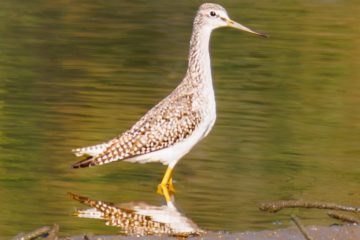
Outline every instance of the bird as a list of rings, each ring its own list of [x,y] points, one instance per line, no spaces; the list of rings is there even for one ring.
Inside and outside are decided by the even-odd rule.
[[[72,199],[91,207],[91,208],[80,210],[76,210],[73,215],[82,218],[100,219],[105,220],[105,224],[110,226],[119,227],[124,234],[135,236],[158,235],[158,236],[165,235],[182,238],[186,238],[192,236],[197,236],[205,234],[206,232],[198,227],[193,221],[179,212],[175,205],[174,195],[166,188],[164,188],[164,195],[166,202],[166,204],[159,206],[150,205],[144,202],[116,203],[118,204],[108,203],[103,201],[93,200],[87,197],[72,193],[68,193]]]
[[[193,28],[191,36],[187,70],[185,76],[179,84],[171,93],[152,108],[128,130],[106,142],[92,146],[73,149],[73,153],[78,157],[82,157],[84,159],[72,165],[74,169],[106,164],[116,161],[124,161],[137,163],[160,162],[168,167],[158,187],[158,192],[162,192],[164,186],[174,192],[173,179],[173,170],[180,159],[186,154],[201,140],[208,135],[216,120],[216,106],[211,67],[209,48],[210,37],[213,30],[222,27],[230,27],[264,37],[268,35],[253,30],[230,19],[226,10],[220,5],[212,3],[203,3],[199,8],[193,22]]]

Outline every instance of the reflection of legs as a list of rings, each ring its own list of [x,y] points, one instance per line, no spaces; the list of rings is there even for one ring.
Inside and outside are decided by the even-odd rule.
[[[175,190],[172,181],[173,168],[169,167],[168,167],[161,182],[158,186],[158,188],[157,192],[162,195],[164,195],[163,189],[164,187],[171,192],[175,192]]]

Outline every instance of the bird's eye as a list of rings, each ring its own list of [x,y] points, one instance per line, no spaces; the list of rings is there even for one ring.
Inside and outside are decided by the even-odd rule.
[[[216,17],[216,13],[213,11],[211,11],[210,14],[210,16],[214,17],[215,15]]]

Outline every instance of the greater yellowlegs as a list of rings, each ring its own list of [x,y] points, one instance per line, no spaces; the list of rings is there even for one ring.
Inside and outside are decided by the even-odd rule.
[[[267,36],[254,31],[230,19],[225,9],[220,5],[208,3],[203,3],[198,10],[193,25],[193,30],[191,38],[187,72],[184,78],[174,91],[145,114],[131,129],[104,143],[93,146],[75,149],[73,151],[76,156],[87,156],[87,158],[74,164],[73,168],[87,167],[101,165],[120,160],[131,162],[143,163],[159,161],[168,167],[159,186],[160,191],[164,185],[172,189],[172,176],[173,170],[178,161],[196,144],[208,134],[213,127],[216,117],[216,106],[213,87],[209,51],[209,41],[212,30],[221,27],[231,27],[262,36]]]

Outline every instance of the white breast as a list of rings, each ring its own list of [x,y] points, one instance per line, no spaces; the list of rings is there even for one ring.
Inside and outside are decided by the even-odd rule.
[[[203,138],[207,135],[213,126],[216,118],[211,117],[214,118],[202,122],[198,127],[188,138],[183,141],[177,143],[167,148],[157,151],[125,160],[126,161],[132,162],[145,163],[159,161],[165,165],[168,165],[173,168],[180,159],[186,154]]]

